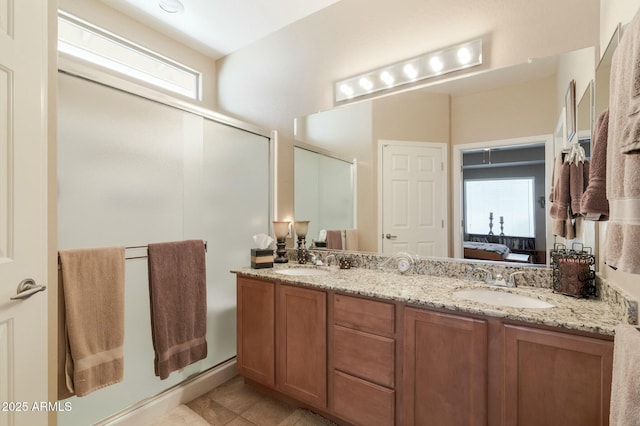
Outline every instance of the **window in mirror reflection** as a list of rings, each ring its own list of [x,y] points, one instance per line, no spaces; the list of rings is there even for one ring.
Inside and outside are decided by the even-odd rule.
[[[524,145],[503,146],[463,151],[463,170],[462,179],[463,203],[461,216],[464,220],[463,248],[465,258],[533,263],[545,263],[546,236],[545,183],[545,147],[544,142]],[[494,216],[490,222],[490,212]]]
[[[530,178],[479,180],[464,180],[465,190],[465,233],[470,234],[487,234],[491,232],[495,235],[502,235],[528,237],[535,237],[534,191],[535,179]]]

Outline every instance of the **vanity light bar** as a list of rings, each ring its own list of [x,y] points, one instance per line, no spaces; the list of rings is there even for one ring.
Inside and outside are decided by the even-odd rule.
[[[361,96],[392,88],[482,64],[482,39],[477,39],[466,42],[437,51],[424,54],[420,56],[405,60],[373,70],[339,81],[335,82],[335,101],[339,102],[349,100]]]

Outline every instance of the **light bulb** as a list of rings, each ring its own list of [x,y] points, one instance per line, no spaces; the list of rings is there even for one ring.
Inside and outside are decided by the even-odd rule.
[[[371,80],[369,78],[363,77],[359,79],[359,85],[366,91],[368,91],[372,89],[373,88],[373,84]]]
[[[353,95],[354,92],[352,87],[346,84],[342,84],[340,87],[340,91],[345,95],[348,97],[354,96]]]
[[[470,50],[466,47],[463,47],[457,50],[457,57],[460,64],[464,65],[468,64],[471,60],[471,54]]]
[[[415,79],[417,76],[417,69],[411,64],[407,64],[403,67],[403,71],[406,76],[410,79]]]
[[[443,64],[440,58],[436,56],[437,57],[432,57],[429,61],[430,66],[433,71],[437,73],[438,72],[442,71],[443,67]]]
[[[380,75],[380,80],[388,86],[390,86],[394,83],[395,79],[393,75],[388,71],[383,71]]]

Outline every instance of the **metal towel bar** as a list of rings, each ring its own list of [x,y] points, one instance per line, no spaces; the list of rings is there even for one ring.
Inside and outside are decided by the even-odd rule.
[[[130,260],[147,258],[148,256],[146,253],[145,255],[125,256],[125,260]],[[125,247],[125,250],[148,249],[148,245],[142,245],[138,246],[129,246]],[[207,241],[204,241],[204,243],[205,253],[208,250]],[[58,254],[58,269],[60,269],[61,268],[60,257]]]

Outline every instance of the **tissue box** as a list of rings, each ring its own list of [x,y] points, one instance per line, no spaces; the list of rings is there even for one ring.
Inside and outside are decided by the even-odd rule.
[[[268,268],[273,267],[274,255],[273,257],[274,252],[273,249],[259,249],[255,248],[251,250],[251,268],[255,269]]]

